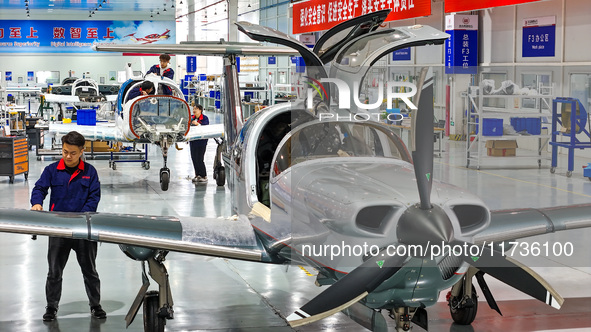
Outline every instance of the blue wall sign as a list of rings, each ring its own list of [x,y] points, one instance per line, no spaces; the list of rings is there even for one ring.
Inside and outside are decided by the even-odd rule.
[[[268,63],[269,65],[274,64],[276,64],[276,57],[268,57]]]
[[[547,17],[524,19],[522,38],[522,57],[555,57],[556,33],[555,16],[549,16]]]
[[[186,63],[187,71],[188,73],[192,73],[196,72],[197,66],[197,60],[196,56],[187,56],[186,59]]]
[[[91,47],[96,43],[119,44],[172,44],[176,43],[175,28],[175,22],[161,21],[62,21],[40,20],[0,20],[0,53],[89,53],[94,52]]]
[[[406,48],[405,48],[397,50],[393,52],[393,56],[392,60],[395,61],[406,61],[411,60],[411,54],[410,47]]]
[[[35,80],[34,73],[33,71],[28,71],[27,74],[27,81],[29,82],[33,82]]]
[[[5,81],[12,81],[12,72],[10,71],[6,71],[5,74]]]
[[[450,34],[450,38],[445,43],[445,74],[476,74],[478,62],[478,15],[446,15],[446,33]]]

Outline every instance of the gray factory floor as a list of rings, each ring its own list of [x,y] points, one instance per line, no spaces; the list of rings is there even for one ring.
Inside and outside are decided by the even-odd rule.
[[[284,318],[324,289],[314,286],[316,270],[306,266],[278,266],[170,252],[167,262],[175,304],[175,319],[167,322],[166,331],[366,331],[341,313],[312,324],[291,329]],[[20,332],[61,331],[142,331],[142,312],[126,330],[124,318],[141,284],[140,263],[129,259],[113,244],[100,244],[97,264],[102,283],[102,304],[108,315],[105,322],[90,317],[81,274],[73,253],[64,275],[64,289],[57,320],[48,324],[42,321],[45,304],[44,286],[47,269],[46,257],[47,237],[41,237],[34,242],[29,235],[4,234],[0,235],[0,331]],[[439,304],[428,308],[430,331],[591,331],[591,263],[590,246],[591,230],[585,229],[540,236],[528,240],[543,243],[572,243],[575,255],[552,259],[525,257],[521,260],[547,279],[566,300],[562,309],[558,311],[488,277],[488,282],[503,314],[499,315],[488,307],[481,293],[478,316],[472,326],[453,325],[445,300],[445,291],[441,293]],[[102,187],[102,199],[99,206],[99,212],[163,215],[228,216],[230,195],[227,188],[216,186],[211,174],[215,144],[211,139],[205,156],[210,179],[208,183],[195,185],[189,179],[193,174],[188,145],[182,144],[182,152],[171,148],[168,165],[172,172],[170,189],[163,193],[158,182],[158,171],[162,165],[159,149],[150,146],[149,153],[152,168],[145,170],[136,163],[120,163],[115,171],[109,168],[107,159],[87,160],[98,169]],[[498,158],[491,167],[466,168],[465,142],[445,140],[443,157],[435,159],[434,178],[456,185],[480,196],[491,209],[555,206],[591,202],[591,182],[583,176],[581,165],[587,165],[588,159],[576,158],[572,177],[566,177],[566,155],[562,155],[555,175],[549,172],[549,160],[544,160],[540,169],[535,160],[516,161],[508,158]],[[0,177],[0,207],[28,209],[30,192],[44,167],[52,162],[49,157],[39,162],[31,150],[29,181],[19,174],[11,185],[8,177]],[[386,318],[393,327],[392,319]]]

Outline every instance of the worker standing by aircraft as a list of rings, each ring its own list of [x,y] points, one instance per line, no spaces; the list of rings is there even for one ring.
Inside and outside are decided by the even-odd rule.
[[[151,73],[155,74],[159,76],[168,78],[172,80],[174,79],[174,73],[173,69],[169,67],[171,57],[167,54],[161,54],[159,57],[160,62],[159,66],[158,64],[154,65],[150,68],[146,74],[151,74]],[[172,90],[164,85],[162,93],[166,95],[172,95]]]
[[[51,188],[49,211],[76,212],[96,212],[101,195],[99,178],[95,168],[81,160],[85,144],[85,137],[76,131],[72,131],[62,137],[62,159],[47,166],[42,173],[31,193],[31,200],[32,210],[43,211],[43,201]],[[47,275],[46,288],[46,311],[43,317],[43,321],[52,321],[56,318],[62,291],[62,275],[71,250],[75,251],[83,276],[92,316],[99,319],[106,319],[106,313],[100,305],[100,280],[96,268],[97,243],[83,239],[70,239],[55,237],[49,237],[48,256],[49,271]]]
[[[194,166],[195,176],[192,180],[195,183],[207,183],[207,175],[206,168],[204,162],[204,155],[206,150],[207,144],[208,139],[201,139],[199,140],[194,140],[190,141],[191,158]],[[193,104],[193,115],[191,119],[191,126],[209,125],[209,120],[207,116],[203,114],[203,109],[202,105],[198,104]]]

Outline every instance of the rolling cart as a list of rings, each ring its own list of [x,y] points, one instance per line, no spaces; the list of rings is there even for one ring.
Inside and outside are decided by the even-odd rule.
[[[116,163],[125,162],[137,162],[141,163],[141,167],[147,170],[150,168],[150,163],[148,159],[148,144],[143,143],[143,150],[136,150],[135,143],[129,152],[110,152],[109,167],[116,171],[117,168]],[[136,155],[139,159],[115,159],[115,157],[120,156],[124,156],[126,155],[131,156]]]
[[[574,149],[580,149],[591,148],[591,141],[587,142],[581,142],[575,135],[583,133],[591,140],[591,134],[584,128],[588,121],[588,115],[586,110],[582,103],[577,98],[560,97],[553,99],[552,105],[552,133],[550,145],[552,146],[552,158],[550,172],[554,173],[557,166],[558,147],[568,148],[568,168],[566,176],[570,177],[574,168]],[[558,113],[557,108],[558,103],[570,105],[570,114],[566,113]],[[570,140],[563,142],[557,141],[558,136],[566,136]],[[558,130],[558,124],[564,129],[564,131]]]
[[[0,176],[9,176],[9,182],[14,184],[14,177],[23,173],[26,181],[28,178],[28,141],[26,137],[18,136],[10,136],[8,137],[0,137]]]

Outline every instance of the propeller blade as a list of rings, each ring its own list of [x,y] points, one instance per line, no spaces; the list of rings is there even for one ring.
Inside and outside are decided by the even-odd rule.
[[[434,116],[433,103],[433,73],[431,68],[426,67],[421,70],[417,95],[418,105],[418,109],[413,112],[412,121],[413,142],[412,147],[412,155],[415,173],[420,199],[420,205],[421,209],[427,210],[431,208],[430,195],[431,197],[434,146],[433,141],[434,130],[433,123]]]
[[[565,301],[550,284],[534,271],[528,267],[509,257],[504,256],[501,251],[493,250],[489,247],[483,246],[481,256],[460,256],[464,261],[468,263],[508,285],[530,296],[555,308],[559,309]],[[459,241],[453,241],[452,246],[458,245],[463,246],[472,246],[472,244]]]
[[[356,303],[378,287],[383,282],[395,274],[402,267],[402,263],[407,259],[403,256],[396,256],[382,255],[382,252],[376,256],[370,258],[358,267],[332,285],[298,310],[287,317],[288,323],[293,327],[307,324],[322,319],[347,308]]]

